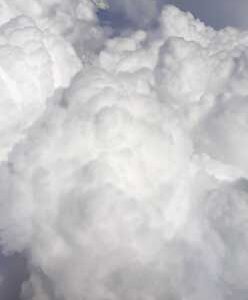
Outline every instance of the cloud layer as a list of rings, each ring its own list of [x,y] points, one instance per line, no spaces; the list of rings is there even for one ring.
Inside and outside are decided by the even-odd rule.
[[[219,299],[245,299],[248,291],[246,266],[247,262],[248,160],[246,145],[248,124],[247,119],[248,33],[230,28],[216,31],[197,20],[189,13],[185,13],[172,6],[166,6],[161,13],[158,27],[148,31],[128,32],[125,36],[108,38],[108,32],[100,26],[96,16],[97,9],[93,1],[36,1],[25,7],[21,1],[3,2],[5,12],[1,29],[0,49],[1,91],[4,96],[0,102],[2,131],[6,139],[1,142],[0,189],[0,240],[5,253],[24,252],[27,258],[30,277],[22,286],[22,298],[28,300],[93,300],[106,299],[110,300]],[[125,1],[126,9],[132,10],[131,2]]]

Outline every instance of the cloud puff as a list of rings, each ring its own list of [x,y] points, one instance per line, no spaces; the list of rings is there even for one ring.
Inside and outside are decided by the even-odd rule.
[[[45,59],[55,60],[54,67],[44,63],[44,73],[39,69],[41,90],[46,93],[42,99],[51,96],[46,106],[38,108],[39,118],[32,119],[35,114],[32,97],[28,107],[32,113],[24,117],[30,122],[25,137],[15,145],[0,167],[0,239],[5,252],[25,252],[29,260],[30,279],[22,286],[23,299],[43,300],[72,299],[190,299],[244,299],[247,289],[246,255],[247,243],[247,156],[245,151],[247,126],[246,113],[246,55],[247,33],[230,28],[217,32],[172,6],[166,6],[161,15],[160,26],[153,32],[138,31],[125,36],[105,40],[105,47],[98,55],[93,51],[95,60],[83,67],[72,80],[80,65],[75,54],[62,37],[63,33],[47,42],[43,32],[35,27],[33,36],[45,44]],[[21,38],[15,38],[13,42],[25,44],[24,37],[31,35],[22,24]],[[33,87],[27,74],[26,87],[28,95],[40,95]],[[14,71],[8,77],[19,85]],[[9,22],[15,23],[30,20],[22,17]],[[56,38],[64,45],[53,50],[52,45],[57,46]],[[81,58],[89,50],[77,49]],[[25,60],[32,62],[31,55]],[[11,61],[17,60],[19,53]],[[33,81],[35,72],[31,71]],[[4,28],[13,28],[7,24]]]
[[[80,52],[84,51],[84,55],[90,56],[89,52],[93,53],[101,48],[103,42],[105,37],[105,30],[98,25],[97,10],[107,8],[107,2],[104,0],[99,1],[87,0],[53,0],[49,1],[45,0],[13,0],[9,1],[5,0],[0,0],[0,7],[2,7],[0,17],[0,25],[16,17],[24,15],[32,19],[41,30],[56,35],[61,35],[74,46],[75,51]]]
[[[21,138],[24,132],[42,113],[46,105],[46,100],[51,97],[56,89],[65,87],[69,85],[71,79],[81,67],[80,62],[71,46],[64,41],[61,37],[50,34],[40,30],[30,18],[22,16],[10,20],[0,28],[0,78],[1,100],[0,104],[1,110],[1,115],[0,119],[1,127],[1,157],[5,158],[15,142]]]

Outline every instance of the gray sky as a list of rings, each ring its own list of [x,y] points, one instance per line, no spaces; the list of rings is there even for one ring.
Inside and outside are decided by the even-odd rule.
[[[248,27],[247,13],[248,7],[248,0],[172,0],[168,2],[170,2],[185,10],[191,11],[195,16],[199,18],[207,24],[212,26],[216,28],[222,28],[226,26]]]
[[[232,26],[244,28],[248,28],[248,17],[247,19],[248,4],[248,0],[124,0],[120,1],[116,0],[109,0],[110,6],[111,7],[110,11],[101,13],[100,15],[102,19],[107,20],[113,27],[133,27],[136,25],[141,28],[145,23],[148,27],[151,20],[156,20],[160,10],[164,4],[173,4],[184,10],[192,12],[194,16],[202,20],[206,24],[218,29],[228,26]]]
[[[0,284],[0,299],[3,300],[19,300],[20,289],[22,281],[28,276],[28,273],[26,269],[26,263],[24,258],[20,255],[12,255],[7,257],[7,256],[0,255],[0,279],[1,277]]]

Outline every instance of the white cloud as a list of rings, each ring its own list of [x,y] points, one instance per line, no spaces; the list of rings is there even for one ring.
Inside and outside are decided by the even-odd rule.
[[[56,36],[34,25],[31,19],[20,17],[2,26],[4,47],[0,48],[0,62],[9,64],[10,92],[14,91],[12,81],[21,90],[29,101],[27,115],[23,109],[19,115],[30,125],[19,144],[9,146],[8,160],[0,165],[0,238],[5,251],[26,251],[29,259],[30,279],[23,286],[23,299],[44,300],[121,299],[202,299],[243,299],[241,291],[247,291],[246,253],[248,240],[247,231],[247,156],[246,152],[247,114],[247,33],[229,28],[218,32],[171,6],[162,11],[159,28],[154,33],[141,31],[120,37],[104,40],[105,47],[98,55],[93,47],[79,47],[76,52],[83,57],[87,52],[94,58],[73,78],[79,67],[79,63],[64,31],[58,31]],[[72,45],[81,44],[80,37],[90,28],[99,30],[94,8],[88,4],[83,20],[85,27],[80,26]],[[26,102],[18,95],[12,105],[17,112],[19,102],[23,107]],[[38,57],[27,51],[34,48],[38,42],[42,45]],[[37,113],[35,96],[44,101],[51,96],[46,105],[38,104]],[[39,67],[33,70],[20,73],[32,62]],[[27,12],[35,20],[44,21],[43,17]],[[8,62],[4,55],[6,47],[12,55]],[[6,133],[12,138],[15,132],[7,126]],[[66,0],[58,11],[63,7],[74,9]],[[42,92],[38,93],[32,84],[34,80]],[[56,12],[48,22],[57,22]],[[15,126],[19,126],[19,119],[14,116]],[[95,47],[95,41],[90,34],[89,39]],[[43,9],[50,5],[40,2]],[[9,90],[6,82],[2,91]],[[124,2],[128,9],[131,3]]]
[[[0,36],[1,40],[0,47],[0,78],[1,100],[0,104],[1,114],[0,120],[1,126],[1,146],[0,155],[4,159],[15,142],[21,138],[24,132],[42,113],[45,107],[47,99],[52,96],[56,89],[68,86],[71,79],[81,67],[80,62],[71,46],[59,36],[55,36],[42,31],[36,27],[32,19],[21,16],[11,20],[3,25],[0,30]]]

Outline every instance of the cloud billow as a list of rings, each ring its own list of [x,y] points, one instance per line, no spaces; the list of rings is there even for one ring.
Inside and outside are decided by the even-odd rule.
[[[217,31],[173,6],[165,6],[159,18],[159,26],[151,30],[131,31],[122,36],[109,37],[97,18],[97,9],[93,1],[52,1],[36,1],[28,10],[19,3],[8,7],[1,29],[0,51],[1,89],[5,96],[0,103],[0,107],[4,113],[0,120],[9,143],[1,142],[0,187],[0,240],[4,253],[25,253],[30,277],[22,284],[22,300],[57,300],[106,299],[110,300],[219,299],[244,299],[248,290],[246,266],[247,262],[248,156],[246,151],[247,119],[247,32],[229,28]],[[6,57],[10,57],[7,69]]]

